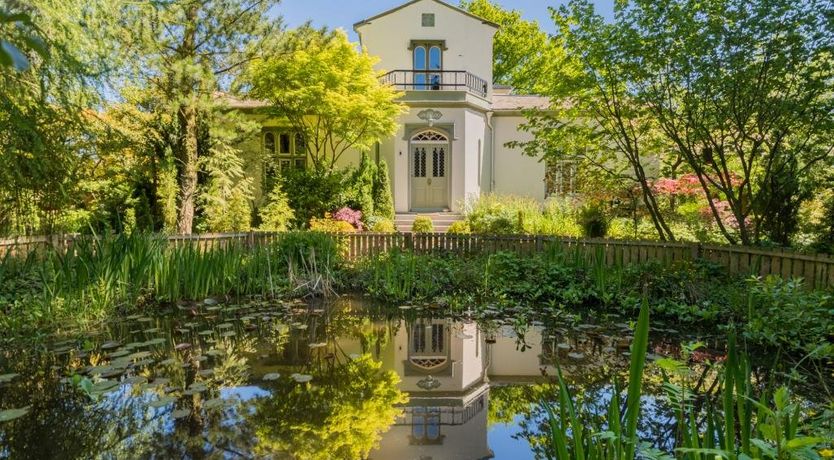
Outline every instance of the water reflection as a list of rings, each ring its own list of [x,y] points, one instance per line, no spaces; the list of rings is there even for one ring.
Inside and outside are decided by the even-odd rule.
[[[603,383],[626,369],[629,334],[626,325],[517,324],[494,316],[443,318],[418,309],[374,310],[351,299],[329,307],[255,302],[241,306],[210,302],[162,317],[133,317],[112,323],[98,334],[57,341],[44,350],[4,349],[0,355],[0,374],[20,373],[8,383],[0,383],[0,411],[29,406],[26,416],[0,423],[0,458],[270,458],[477,459],[494,457],[491,443],[512,444],[516,458],[535,455],[543,421],[537,402],[554,396],[548,377],[554,375],[557,363],[568,378],[582,384],[582,396],[603,408],[612,389]],[[667,409],[652,399],[643,435],[660,443],[672,435]],[[497,436],[501,425],[511,425],[514,438]]]

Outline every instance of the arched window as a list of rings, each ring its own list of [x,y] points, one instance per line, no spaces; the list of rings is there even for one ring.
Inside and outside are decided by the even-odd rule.
[[[411,142],[418,142],[441,143],[448,142],[448,137],[442,133],[434,130],[426,130],[420,132],[412,137]]]
[[[414,89],[419,90],[426,89],[427,78],[427,74],[417,71],[425,71],[427,62],[426,49],[424,46],[418,46],[414,48],[413,55],[413,69],[415,72],[413,78]]]
[[[275,154],[275,135],[271,132],[266,132],[264,135],[264,149],[265,153],[270,154]]]

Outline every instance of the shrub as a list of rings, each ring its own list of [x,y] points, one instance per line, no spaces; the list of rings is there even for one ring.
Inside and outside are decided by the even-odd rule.
[[[512,195],[484,194],[477,199],[466,204],[466,219],[473,233],[497,234],[520,233],[536,233],[536,228],[541,219],[541,206],[532,198],[514,196]]]
[[[451,224],[448,229],[447,233],[452,234],[470,234],[471,230],[469,224],[465,221],[456,221]]]
[[[350,201],[354,202],[356,207],[366,215],[375,215],[374,190],[374,184],[377,176],[376,165],[372,162],[368,153],[364,151],[359,166],[351,177],[351,194]]]
[[[378,216],[373,216],[369,221],[368,229],[372,232],[381,233],[396,233],[396,227],[393,221],[387,218]]]
[[[390,219],[395,218],[395,213],[392,194],[390,184],[388,167],[385,161],[381,159],[377,166],[376,176],[373,187],[373,193],[374,211],[376,215]]]
[[[363,227],[363,224],[361,220],[362,216],[362,211],[354,210],[348,207],[343,207],[335,212],[332,216],[334,220],[347,222],[351,225],[356,229],[361,231]]]
[[[590,205],[583,208],[580,214],[580,220],[584,235],[589,238],[602,238],[606,236],[608,228],[608,222],[600,206],[598,205]]]
[[[312,170],[304,170],[290,169],[281,173],[280,179],[282,183],[282,187],[288,198],[289,204],[295,213],[294,225],[298,227],[306,227],[311,220],[346,205],[350,179],[346,172],[337,170],[329,173]]]
[[[294,210],[290,208],[288,199],[282,188],[280,183],[276,182],[267,199],[267,204],[260,210],[259,215],[261,222],[259,229],[266,231],[286,231],[295,215]]]
[[[433,223],[430,217],[426,216],[417,216],[414,221],[412,227],[412,232],[417,233],[433,233],[434,229]]]
[[[309,223],[310,230],[315,232],[332,233],[352,233],[356,231],[356,228],[348,222],[341,220],[337,220],[331,217],[329,213],[322,218],[312,218]]]

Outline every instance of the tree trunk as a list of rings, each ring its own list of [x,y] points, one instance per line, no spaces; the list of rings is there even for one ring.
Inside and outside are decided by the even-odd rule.
[[[198,141],[197,126],[197,111],[193,103],[181,106],[179,112],[179,118],[181,130],[181,145],[179,150],[180,160],[182,166],[180,178],[180,206],[178,222],[178,234],[192,234],[198,176],[198,162],[197,145]]]
[[[182,76],[181,89],[184,102],[180,105],[178,113],[180,128],[180,134],[178,154],[181,165],[180,174],[180,207],[177,227],[180,234],[192,234],[198,175],[198,134],[197,130],[196,85],[195,78],[187,74]],[[196,61],[196,40],[198,13],[198,2],[193,2],[187,9],[185,13],[186,22],[183,34],[183,40],[179,50],[180,58],[184,61]]]

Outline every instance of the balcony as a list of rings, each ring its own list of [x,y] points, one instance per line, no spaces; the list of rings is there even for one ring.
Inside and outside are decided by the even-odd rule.
[[[381,83],[391,85],[400,90],[417,91],[466,91],[481,97],[487,97],[488,85],[487,81],[466,71],[442,70],[425,71],[421,70],[395,70],[385,74],[381,78]]]

